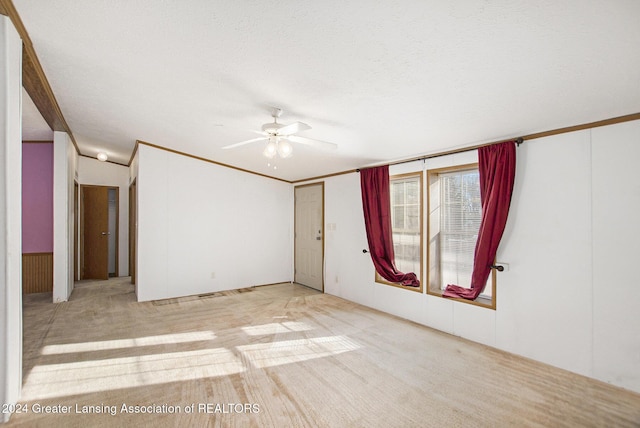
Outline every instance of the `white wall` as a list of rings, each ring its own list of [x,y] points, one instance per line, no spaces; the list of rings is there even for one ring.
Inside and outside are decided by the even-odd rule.
[[[443,331],[636,391],[640,391],[640,290],[636,267],[640,248],[640,182],[635,164],[640,156],[640,120],[528,141],[518,148],[516,183],[509,220],[497,257],[499,261],[509,264],[509,271],[497,274],[497,310],[493,310],[375,283],[373,267],[369,255],[361,252],[367,245],[363,219],[358,174],[336,176],[325,180],[325,222],[335,224],[335,230],[328,230],[326,237],[325,292],[394,314]],[[426,160],[427,169],[472,162],[477,158],[474,152]],[[391,174],[424,168],[420,161],[390,169]]]
[[[137,285],[138,300],[142,301],[205,293],[292,280],[292,248],[291,226],[293,218],[293,188],[290,184],[246,173],[140,144],[138,151],[137,187],[138,193],[138,246]]]
[[[592,130],[592,225],[593,251],[592,255],[593,271],[593,371],[597,378],[640,392],[640,281],[637,274],[640,254],[640,179],[637,162],[640,157],[640,121]]]
[[[74,267],[73,261],[75,256],[73,227],[75,223],[74,216],[74,182],[78,175],[78,157],[74,146],[67,133],[55,131],[54,136],[54,175],[53,179],[54,203],[53,211],[54,243],[53,302],[67,301],[73,291],[74,281],[73,271]]]
[[[115,187],[119,188],[119,207],[118,226],[119,230],[118,239],[118,276],[129,276],[129,257],[128,259],[129,249],[129,168],[129,167],[107,162],[101,162],[92,158],[81,156],[79,159],[79,181],[80,185],[97,185]]]
[[[22,331],[21,266],[21,164],[21,76],[22,42],[8,17],[0,15],[0,246],[0,403],[16,403],[20,394],[22,378]],[[10,415],[4,412],[0,417],[0,421],[7,421]]]

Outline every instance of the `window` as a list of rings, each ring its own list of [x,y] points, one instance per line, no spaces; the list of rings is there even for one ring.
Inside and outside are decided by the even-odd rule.
[[[428,171],[428,184],[429,188],[428,207],[429,213],[428,252],[428,286],[426,291],[430,294],[441,295],[448,284],[454,284],[466,287],[470,286],[474,257],[474,252],[482,214],[479,181],[479,173],[477,163],[457,167],[438,169]],[[495,286],[495,271],[490,277],[484,290],[475,303],[495,308],[494,292]]]
[[[422,172],[390,176],[390,195],[392,230],[396,268],[403,273],[414,272],[418,278],[422,279],[422,216]],[[401,285],[390,283],[376,273],[376,281],[382,283],[400,286]],[[401,287],[407,289],[422,292],[422,285],[418,287]]]

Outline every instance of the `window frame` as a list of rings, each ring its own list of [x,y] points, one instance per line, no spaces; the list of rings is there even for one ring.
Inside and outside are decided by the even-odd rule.
[[[398,283],[390,282],[383,278],[374,269],[375,275],[375,282],[423,294],[425,277],[424,270],[425,253],[424,252],[424,225],[425,221],[424,212],[424,173],[423,170],[412,172],[390,175],[389,178],[390,212],[393,212],[393,197],[391,193],[392,183],[394,181],[402,181],[408,178],[417,178],[419,186],[418,192],[419,196],[419,219],[420,223],[419,234],[420,249],[419,268],[419,272],[415,272],[420,280],[420,286],[416,287],[404,286]],[[392,234],[393,232],[393,223],[392,225]]]
[[[432,210],[433,212],[431,188],[434,183],[434,177],[438,178],[441,174],[474,170],[478,170],[479,164],[477,162],[438,168],[428,169],[426,172],[427,214],[425,220],[427,224],[427,233],[424,239],[426,242],[427,251],[426,258],[426,273],[425,277],[426,287],[426,294],[442,298],[443,291],[438,284],[432,283],[432,275],[434,275],[432,265],[432,260],[434,256],[432,253],[432,246],[430,239],[433,233],[432,218]],[[492,293],[491,298],[481,295],[477,299],[473,300],[445,297],[447,299],[496,310],[496,289],[497,277],[495,269],[492,269],[490,276],[490,284],[486,284],[491,287]],[[468,287],[467,283],[459,285]]]

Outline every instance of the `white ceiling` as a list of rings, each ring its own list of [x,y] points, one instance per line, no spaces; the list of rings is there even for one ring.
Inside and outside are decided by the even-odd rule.
[[[640,0],[407,1],[196,0],[184,1],[13,0],[30,36],[41,63],[82,154],[92,156],[104,149],[114,161],[127,164],[137,139],[187,153],[285,179],[294,180],[506,138],[640,112]],[[270,121],[270,106],[283,108],[282,123],[301,121],[313,126],[299,135],[338,143],[336,152],[322,152],[295,144],[293,158],[278,161],[278,170],[268,169],[261,142],[230,151],[220,147],[257,136],[250,131]]]

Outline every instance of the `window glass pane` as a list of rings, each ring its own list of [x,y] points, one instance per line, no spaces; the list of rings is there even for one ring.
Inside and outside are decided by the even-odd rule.
[[[420,188],[418,180],[411,180],[406,183],[406,200],[407,204],[419,204],[420,198]]]
[[[463,165],[459,169],[449,168],[428,171],[429,195],[428,220],[429,218],[428,239],[429,262],[428,271],[428,293],[439,295],[449,283],[470,288],[473,269],[474,255],[482,212],[480,193],[479,173],[476,165]],[[490,275],[481,297],[489,298],[495,306],[492,294],[495,276]]]
[[[404,182],[393,182],[392,184],[391,191],[391,195],[392,205],[399,205],[404,203]]]
[[[413,272],[420,277],[421,273],[421,207],[421,175],[390,179],[390,191],[392,222],[392,229],[396,268],[403,272]]]
[[[393,235],[395,258],[396,267],[402,272],[413,272],[420,277],[420,237],[419,233],[415,234],[403,233]]]
[[[420,209],[419,205],[408,205],[406,211],[406,228],[410,230],[419,232],[420,228]]]
[[[392,212],[392,226],[394,230],[397,229],[404,229],[405,225],[405,221],[404,212],[405,207],[401,205],[402,206],[394,206]]]
[[[440,286],[442,290],[449,284],[454,284],[469,288],[473,267],[474,251],[481,218],[481,209],[479,189],[479,174],[477,170],[441,174],[440,213],[440,273],[441,277]]]

